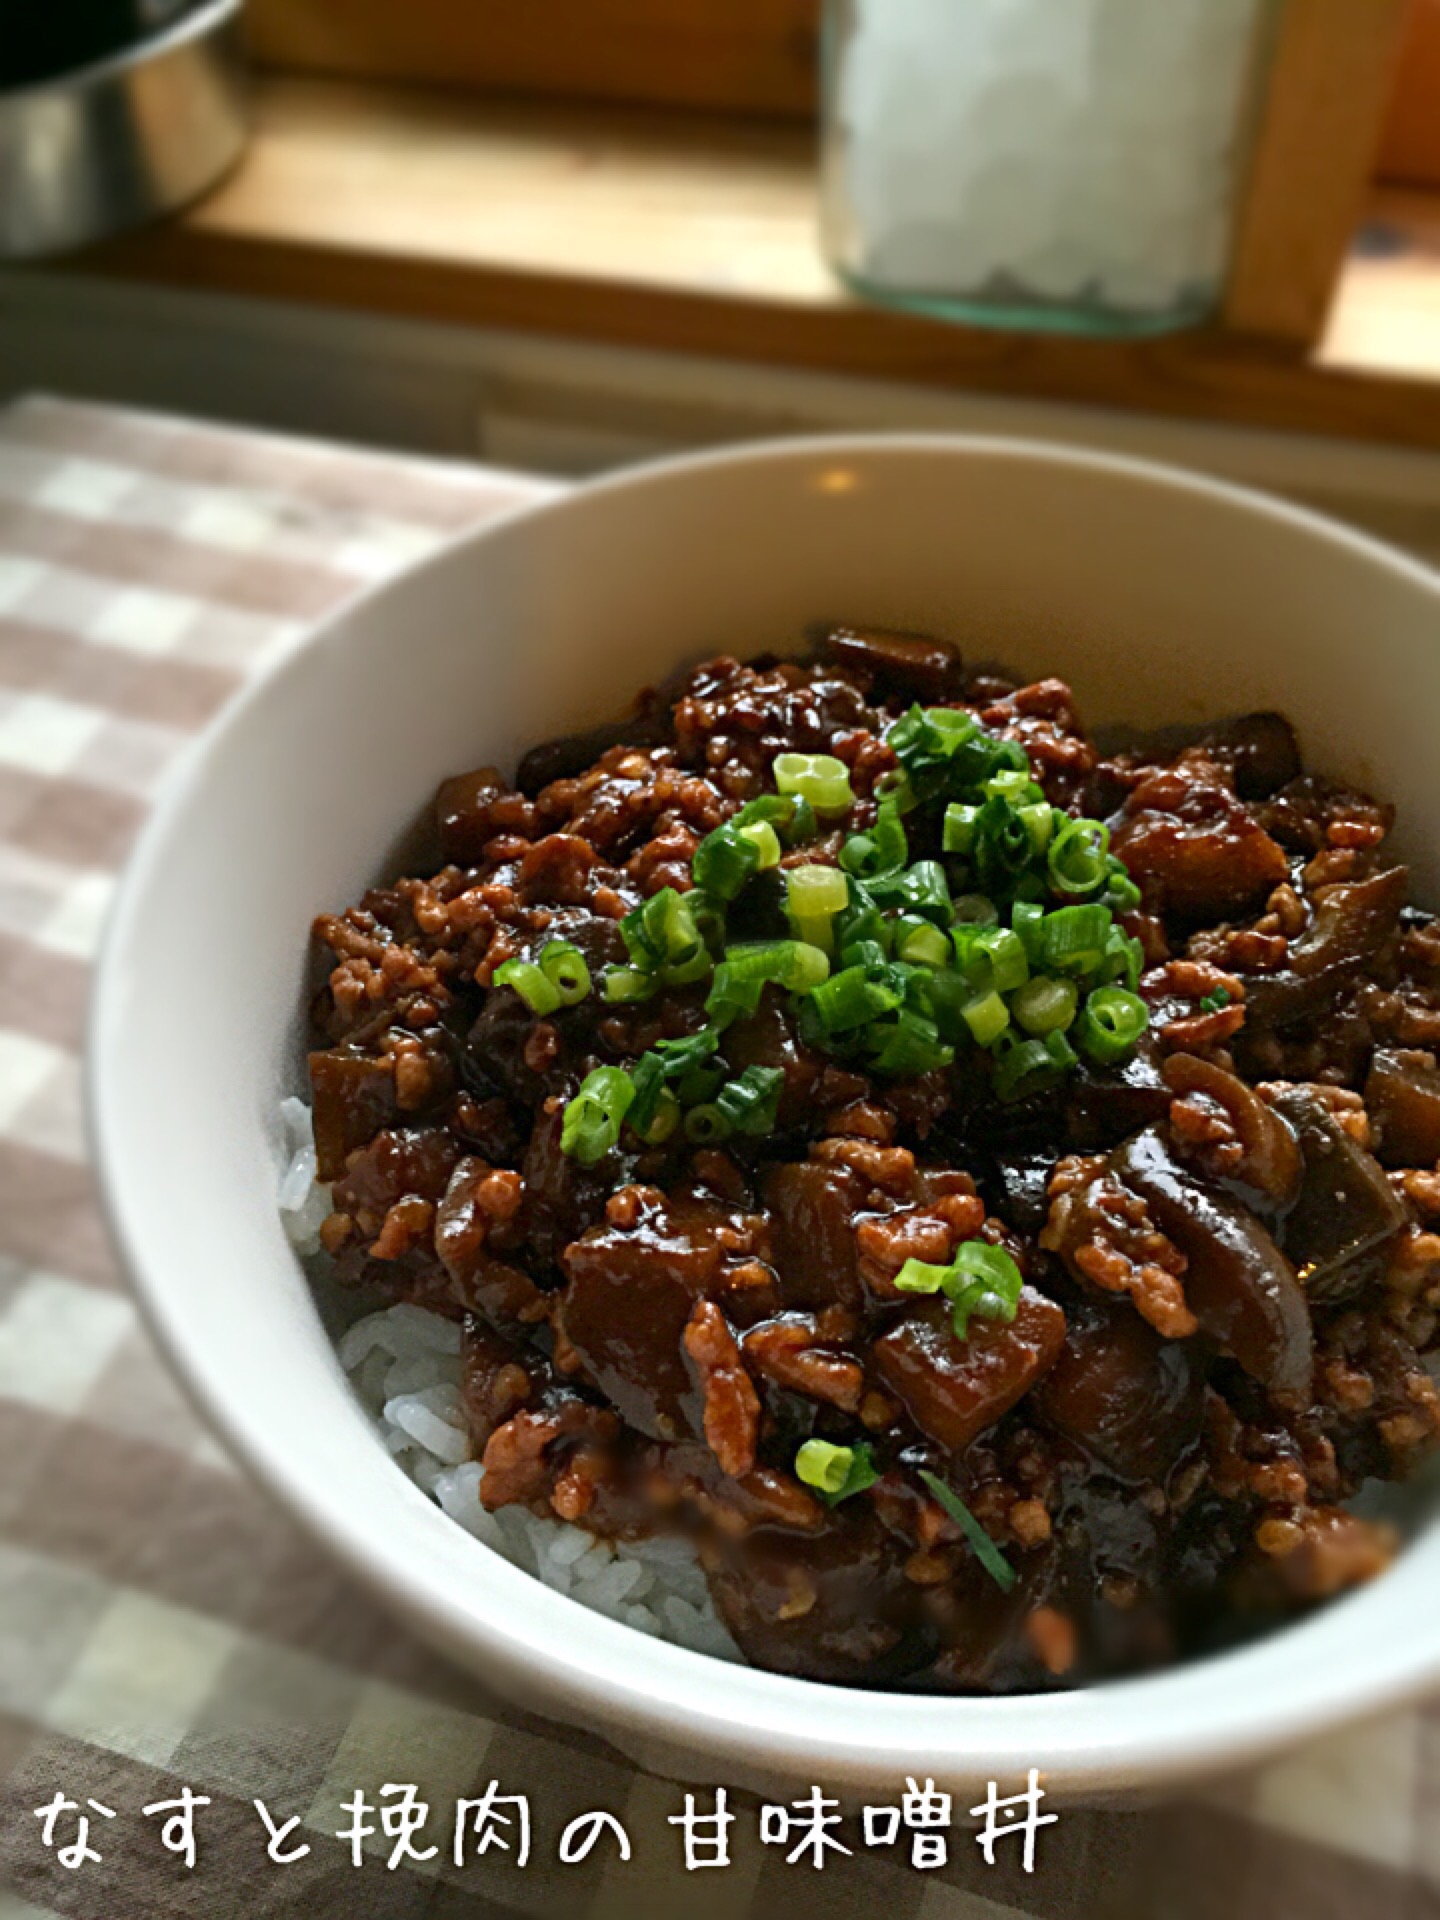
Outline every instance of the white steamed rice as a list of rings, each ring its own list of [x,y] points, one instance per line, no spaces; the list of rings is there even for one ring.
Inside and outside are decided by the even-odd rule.
[[[553,1589],[641,1631],[717,1657],[739,1659],[738,1651],[716,1614],[693,1549],[684,1541],[662,1537],[636,1544],[611,1544],[579,1527],[513,1506],[489,1514],[478,1497],[484,1468],[471,1458],[460,1393],[460,1328],[456,1323],[412,1305],[399,1304],[351,1324],[338,1344],[338,1358],[394,1460],[450,1517],[477,1540]],[[293,1096],[280,1105],[286,1157],[276,1196],[286,1231],[297,1251],[307,1259],[319,1253],[319,1228],[330,1210],[329,1190],[317,1181],[310,1108]]]

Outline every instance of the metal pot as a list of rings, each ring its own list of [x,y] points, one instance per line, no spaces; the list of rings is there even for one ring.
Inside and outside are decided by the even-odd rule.
[[[75,69],[5,88],[0,69],[0,257],[21,258],[66,251],[159,216],[189,201],[215,182],[238,159],[248,130],[240,0],[123,0],[116,36],[124,43],[88,60],[83,46]],[[60,15],[99,17],[58,0]],[[158,31],[144,32],[157,20],[170,22]],[[45,42],[54,44],[58,30],[45,32]]]

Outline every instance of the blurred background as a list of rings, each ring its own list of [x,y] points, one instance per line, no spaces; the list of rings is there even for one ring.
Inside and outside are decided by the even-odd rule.
[[[705,1903],[656,1853],[675,1795],[598,1742],[506,1710],[407,1639],[238,1477],[171,1384],[115,1274],[86,1170],[78,1071],[91,961],[117,870],[171,759],[244,680],[330,607],[509,504],[636,459],[763,435],[862,428],[1023,434],[1157,457],[1305,499],[1440,562],[1440,0],[249,0],[0,0],[0,1886],[5,1919],[329,1912],[458,1915],[758,1911],[795,1888],[753,1844]],[[1034,1882],[965,1862],[929,1883],[872,1862],[812,1907],[958,1920],[1163,1913],[1178,1920],[1418,1920],[1439,1910],[1440,1723],[1425,1708],[1393,1715],[1154,1813],[1076,1812]],[[613,1805],[652,1846],[643,1869],[490,1881],[464,1896],[429,1875],[351,1877],[322,1850],[345,1789],[419,1777],[439,1799],[498,1773],[553,1806]],[[33,1810],[59,1789],[118,1809],[101,1870],[62,1870],[39,1843]],[[188,1784],[211,1795],[209,1873],[166,1859],[136,1813]],[[310,1865],[275,1875],[250,1807],[262,1795],[317,1841]]]
[[[170,0],[88,0],[85,5],[13,10],[0,52],[0,182],[6,254],[27,264],[0,272],[0,396],[41,389],[576,476],[656,452],[759,434],[860,425],[1036,432],[1149,451],[1285,486],[1341,490],[1360,469],[1336,443],[1397,450],[1370,470],[1382,495],[1405,498],[1406,451],[1440,445],[1440,0],[976,0],[548,0],[543,8],[481,0],[252,0],[248,8]],[[183,71],[153,58],[116,98],[44,83],[60,66],[193,31],[206,28]],[[85,247],[76,241],[198,191],[208,173],[220,182],[175,215]],[[240,75],[240,12],[252,78]]]

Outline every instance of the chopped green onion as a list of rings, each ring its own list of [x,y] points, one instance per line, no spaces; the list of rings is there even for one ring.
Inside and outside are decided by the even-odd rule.
[[[775,1129],[779,1097],[783,1086],[784,1074],[781,1068],[752,1065],[720,1089],[714,1104],[735,1131],[756,1136],[768,1135]]]
[[[1032,857],[1033,844],[1028,826],[1018,810],[1003,796],[996,795],[986,800],[979,810],[976,821],[975,862],[982,886],[991,892],[1002,890],[1026,867]]]
[[[836,816],[846,812],[855,804],[849,771],[844,762],[828,754],[803,754],[790,752],[778,755],[771,770],[780,794],[795,794],[807,801],[820,816]]]
[[[672,887],[665,887],[625,915],[620,925],[632,963],[643,970],[654,971],[666,966],[679,966],[695,958],[704,945],[690,899]]]
[[[1036,855],[1044,853],[1053,835],[1056,810],[1043,802],[1021,806],[1018,815],[1024,823]]]
[[[648,1142],[649,1131],[657,1116],[666,1087],[663,1057],[653,1049],[642,1055],[630,1070],[633,1095],[626,1117],[630,1129]]]
[[[877,1072],[895,1077],[911,1077],[950,1065],[954,1059],[953,1048],[943,1042],[935,1021],[909,1008],[901,1008],[892,1022],[878,1021],[869,1029],[872,1039],[870,1062]]]
[[[577,1093],[566,1106],[562,1122],[561,1151],[586,1166],[593,1166],[617,1144],[625,1117],[634,1099],[635,1089],[630,1076],[622,1067],[597,1067],[586,1077]]]
[[[983,1047],[989,1047],[1009,1025],[1009,1012],[1001,996],[993,990],[975,997],[962,1008],[962,1016],[974,1039]]]
[[[816,987],[808,998],[825,1030],[831,1033],[843,1033],[865,1025],[879,1015],[889,1012],[899,1005],[900,995],[883,983],[872,979],[864,966],[849,966]]]
[[[1040,963],[1043,943],[1042,924],[1045,916],[1043,906],[1038,902],[1017,900],[1011,911],[1011,927],[1020,939],[1032,969]]]
[[[789,869],[785,875],[787,894],[787,910],[796,920],[806,920],[817,917],[830,918],[846,909],[850,900],[850,887],[845,873],[836,867],[820,865],[804,865]]]
[[[879,1477],[875,1469],[870,1445],[863,1442],[854,1447],[836,1445],[813,1437],[800,1445],[795,1458],[796,1477],[819,1493],[826,1503],[833,1506],[873,1485]]]
[[[1018,807],[1043,799],[1043,791],[1026,770],[1004,768],[984,781],[981,788],[987,797],[999,795],[1010,800]]]
[[[947,965],[952,956],[952,947],[944,932],[927,920],[918,920],[897,938],[897,956],[908,963],[937,968]]]
[[[913,810],[919,803],[919,797],[915,792],[906,769],[901,766],[884,772],[875,783],[875,792],[878,799],[888,798],[893,800],[899,811],[903,814]]]
[[[903,900],[909,910],[935,921],[938,926],[949,926],[952,916],[952,905],[949,887],[943,868],[938,861],[920,860],[910,866],[903,881]]]
[[[661,1086],[653,1113],[643,1127],[635,1121],[633,1107],[628,1120],[632,1129],[646,1146],[661,1146],[674,1135],[682,1120],[682,1111],[679,1101],[669,1088]]]
[[[622,1003],[638,1002],[649,998],[657,989],[657,980],[653,974],[636,968],[613,966],[606,970],[603,983],[606,1001]]]
[[[765,986],[771,976],[761,972],[744,973],[728,961],[723,961],[716,967],[705,1005],[706,1016],[721,1026],[729,1025],[734,1019],[756,1013]]]
[[[953,902],[952,916],[954,924],[961,926],[992,926],[998,923],[998,913],[993,901],[983,894],[973,893],[959,896]]]
[[[1015,1320],[1024,1279],[1014,1259],[1004,1249],[982,1240],[962,1242],[951,1262],[943,1266],[908,1258],[892,1283],[901,1293],[942,1294],[952,1302],[954,1330],[958,1339],[966,1339],[971,1315],[1006,1322]]]
[[[1141,904],[1142,896],[1140,888],[1135,884],[1123,862],[1119,857],[1112,853],[1107,856],[1107,878],[1103,898],[1105,904],[1116,914],[1132,911]]]
[[[592,980],[588,965],[578,948],[568,941],[555,940],[548,943],[540,952],[539,963],[542,971],[555,989],[563,1006],[577,1005],[588,996],[592,987]]]
[[[1219,1012],[1230,1005],[1232,999],[1228,989],[1221,987],[1202,997],[1198,1003],[1201,1011],[1207,1013]]]
[[[842,867],[848,872],[864,878],[872,878],[897,872],[904,867],[908,856],[908,840],[898,809],[892,800],[881,800],[874,826],[866,832],[852,834],[846,839],[839,856]]]
[[[723,969],[729,982],[740,984],[773,982],[788,991],[808,992],[827,978],[830,970],[828,958],[818,949],[797,939],[737,944],[726,948],[719,972]]]
[[[662,1060],[666,1081],[673,1084],[682,1080],[687,1074],[706,1065],[718,1050],[721,1032],[713,1025],[707,1025],[694,1033],[673,1039],[658,1042],[653,1050]]]
[[[1063,1033],[1057,1030],[1043,1037],[1015,1043],[997,1057],[992,1083],[997,1098],[1006,1103],[1025,1098],[1056,1084],[1067,1070],[1076,1064],[1076,1057]]]
[[[1071,895],[1083,896],[1098,892],[1106,883],[1109,830],[1102,822],[1088,819],[1069,819],[1064,819],[1048,849],[1047,866],[1051,881],[1057,891]]]
[[[791,916],[791,925],[796,938],[804,944],[813,947],[830,959],[835,956],[835,935],[833,919],[825,916],[811,917]]]
[[[1078,1001],[1078,990],[1071,981],[1040,975],[1025,982],[1015,993],[1010,1003],[1013,1019],[1029,1034],[1042,1037],[1053,1031],[1064,1031],[1074,1019]]]
[[[491,983],[496,987],[509,987],[518,994],[532,1014],[542,1017],[556,1010],[562,1004],[559,990],[541,967],[529,961],[516,958],[503,963],[494,973]]]
[[[1107,938],[1112,922],[1108,909],[1097,903],[1058,908],[1047,914],[1042,924],[1041,957],[1044,968],[1083,976],[1093,973],[1103,962]]]
[[[714,965],[713,957],[702,944],[691,957],[682,962],[662,967],[657,977],[662,984],[673,986],[690,984],[709,977]]]
[[[1002,994],[1018,989],[1029,976],[1029,964],[1024,945],[1014,930],[998,927],[981,930],[972,944],[989,962],[991,985]]]
[[[1015,1320],[1024,1279],[1017,1264],[1005,1249],[982,1240],[969,1240],[957,1249],[952,1265],[957,1279],[943,1289],[954,1303],[954,1325],[957,1336],[963,1340],[967,1335],[969,1315],[977,1313],[985,1318],[1008,1322]]]
[[[1137,988],[1144,961],[1144,950],[1138,940],[1125,934],[1119,927],[1112,926],[1106,940],[1105,954],[1096,984],[1101,985],[1121,982],[1133,992]]]
[[[960,1527],[981,1565],[1003,1592],[1009,1592],[1014,1586],[1018,1577],[1017,1572],[958,1495],[932,1472],[922,1469],[919,1476],[948,1516]]]
[[[806,842],[814,837],[816,829],[814,812],[809,803],[798,794],[763,794],[744,804],[728,823],[739,829],[763,822],[773,826],[785,845],[792,846]]]
[[[692,873],[697,887],[716,900],[726,903],[736,898],[748,880],[760,869],[761,857],[760,846],[731,820],[705,836],[696,849],[692,862]]]
[[[1095,990],[1087,997],[1074,1029],[1077,1046],[1092,1060],[1101,1066],[1116,1063],[1129,1053],[1149,1025],[1149,1015],[1145,1002],[1134,992],[1115,986],[1105,986]]]
[[[718,1065],[692,1068],[680,1077],[675,1086],[676,1095],[682,1107],[689,1108],[712,1103],[724,1082],[723,1069]]]
[[[771,870],[779,865],[782,854],[780,839],[773,825],[763,820],[737,828],[739,838],[756,848],[758,855],[758,870],[762,872]]]
[[[951,1266],[924,1262],[912,1257],[906,1260],[892,1282],[895,1289],[903,1293],[932,1294],[940,1292],[952,1272]]]
[[[718,1144],[731,1136],[732,1124],[717,1103],[703,1103],[692,1107],[685,1115],[684,1128],[687,1138],[696,1145]]]
[[[973,851],[979,810],[978,805],[956,802],[947,806],[942,824],[942,849],[945,853],[967,855]]]

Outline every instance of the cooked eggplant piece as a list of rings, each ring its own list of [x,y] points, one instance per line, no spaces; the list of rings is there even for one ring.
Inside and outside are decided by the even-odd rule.
[[[820,657],[871,677],[879,691],[896,691],[924,701],[936,702],[957,697],[964,691],[964,672],[959,654],[949,646],[928,637],[875,627],[841,627],[831,629],[820,642]]]
[[[1161,1230],[1184,1254],[1189,1264],[1184,1279],[1186,1300],[1204,1331],[1235,1356],[1242,1368],[1276,1394],[1308,1396],[1313,1375],[1313,1336],[1306,1296],[1289,1261],[1253,1214],[1177,1165],[1160,1133],[1150,1129],[1112,1155],[1112,1167],[1122,1181],[1145,1199]]]
[[[1224,1157],[1223,1176],[1252,1190],[1274,1209],[1290,1207],[1300,1190],[1303,1169],[1300,1149],[1291,1126],[1246,1083],[1207,1059],[1184,1053],[1169,1056],[1163,1070],[1165,1084],[1180,1098],[1196,1096],[1223,1115],[1232,1132],[1234,1152]]]
[[[1378,1158],[1387,1166],[1433,1168],[1440,1160],[1440,1074],[1433,1055],[1411,1051],[1380,1049],[1374,1053],[1363,1096],[1377,1143]]]
[[[1301,774],[1302,766],[1295,734],[1289,722],[1279,713],[1263,711],[1241,717],[1215,733],[1211,740],[1232,767],[1237,795],[1246,802],[1268,798]]]
[[[1278,1088],[1271,1098],[1295,1130],[1304,1163],[1304,1178],[1296,1203],[1284,1222],[1280,1239],[1310,1298],[1327,1306],[1343,1300],[1362,1288],[1370,1274],[1370,1257],[1408,1224],[1409,1214],[1375,1158],[1348,1135],[1319,1097],[1302,1085]]]
[[[1049,1425],[1079,1444],[1119,1477],[1132,1481],[1163,1480],[1199,1436],[1204,1400],[1204,1371],[1191,1342],[1164,1339],[1128,1307],[1095,1307],[1071,1318],[1060,1354],[1035,1391],[1035,1406]]]
[[[1056,1303],[1028,1286],[1022,1290],[1015,1319],[1009,1323],[972,1316],[965,1340],[956,1336],[948,1302],[927,1299],[875,1343],[874,1356],[882,1380],[899,1397],[919,1429],[947,1451],[960,1452],[1029,1391],[1057,1360],[1065,1335],[1065,1313]]]

